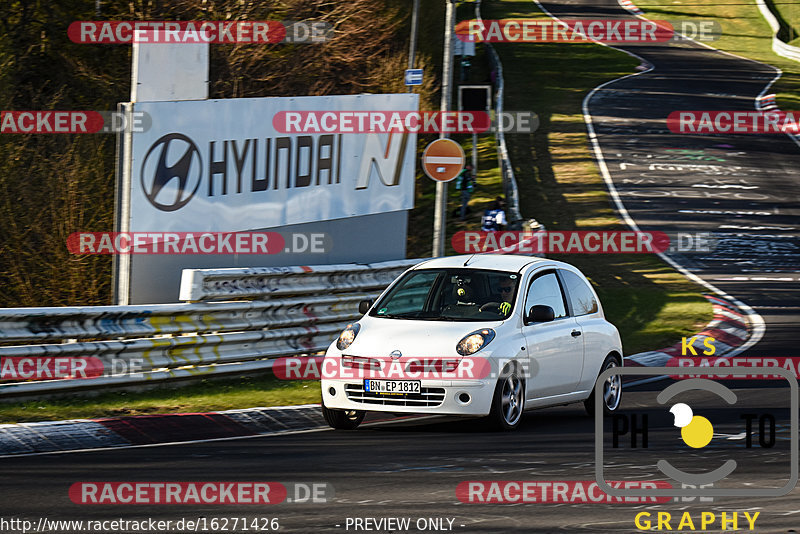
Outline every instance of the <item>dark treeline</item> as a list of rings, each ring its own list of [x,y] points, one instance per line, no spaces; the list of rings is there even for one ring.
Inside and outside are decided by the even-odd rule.
[[[176,0],[172,1],[74,0],[45,1],[26,0],[0,2],[0,110],[111,110],[130,98],[131,45],[75,44],[68,39],[67,30],[70,23],[81,20],[322,20],[334,25],[334,37],[325,43],[301,44],[211,45],[210,98],[405,92],[402,75],[407,63],[411,0]],[[111,297],[111,259],[107,256],[73,256],[66,250],[67,235],[77,231],[113,231],[115,136],[108,134],[0,134],[0,307],[109,304]],[[444,2],[423,2],[419,65],[430,67],[440,45]],[[421,90],[421,109],[434,109],[434,80],[430,74]]]

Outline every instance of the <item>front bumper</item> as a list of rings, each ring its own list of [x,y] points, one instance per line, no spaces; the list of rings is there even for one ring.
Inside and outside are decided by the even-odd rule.
[[[421,393],[401,396],[397,395],[381,395],[364,391],[364,379],[322,379],[321,384],[323,402],[326,408],[402,413],[448,415],[481,416],[489,414],[495,386],[495,380],[421,380]]]

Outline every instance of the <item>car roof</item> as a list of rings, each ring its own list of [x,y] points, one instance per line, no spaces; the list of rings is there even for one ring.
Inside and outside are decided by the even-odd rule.
[[[558,263],[547,259],[522,255],[508,254],[468,254],[462,255],[437,258],[423,262],[417,265],[416,269],[441,268],[457,268],[484,269],[506,271],[519,271],[529,264],[546,263]]]

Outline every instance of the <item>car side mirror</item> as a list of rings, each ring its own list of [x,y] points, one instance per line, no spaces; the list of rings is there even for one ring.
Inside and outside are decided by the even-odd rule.
[[[363,300],[359,302],[359,306],[358,307],[359,313],[364,314],[366,314],[374,303],[374,299],[370,299],[366,300]]]
[[[530,309],[526,319],[526,324],[550,322],[554,320],[554,311],[551,306],[543,305],[533,305]]]

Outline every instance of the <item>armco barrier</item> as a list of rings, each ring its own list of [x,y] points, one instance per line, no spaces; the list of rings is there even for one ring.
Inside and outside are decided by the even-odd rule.
[[[783,57],[796,61],[800,61],[800,48],[789,45],[781,40],[778,34],[781,28],[780,22],[771,10],[764,0],[755,0],[759,10],[769,25],[773,33],[772,40],[772,48],[775,53]]]
[[[184,269],[182,277],[179,300],[190,301],[239,298],[271,298],[276,296],[306,294],[315,294],[328,292],[337,293],[356,290],[379,289],[384,288],[401,273],[422,260],[401,260],[371,264],[355,265],[351,264],[308,267],[295,267],[203,269]]]
[[[518,230],[522,229],[523,218],[519,209],[519,192],[513,169],[508,152],[501,124],[496,133],[496,138],[499,164],[504,183],[504,190],[507,206],[508,230]],[[484,42],[491,64],[496,73],[495,84],[496,88],[495,97],[495,108],[496,116],[500,117],[504,109],[504,82],[503,67],[498,54],[490,43]],[[475,7],[475,17],[478,21],[482,20],[480,9],[482,0],[478,0]]]
[[[13,357],[29,358],[33,361],[55,357],[96,357],[110,374],[93,378],[8,382],[0,383],[0,398],[65,392],[80,389],[134,385],[156,381],[256,371],[270,368],[274,357],[324,351],[345,324],[359,317],[358,304],[361,300],[374,298],[402,272],[423,260],[403,260],[365,265],[358,264],[264,269],[187,270],[180,292],[195,300],[248,297],[258,300],[126,306],[0,309],[0,342],[19,344],[0,347],[0,361]],[[121,366],[125,372],[114,373]]]

